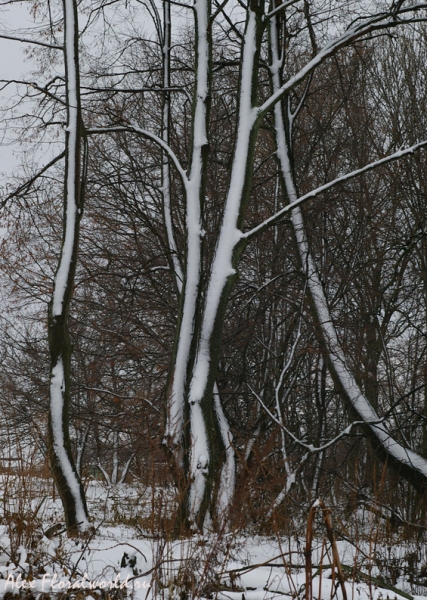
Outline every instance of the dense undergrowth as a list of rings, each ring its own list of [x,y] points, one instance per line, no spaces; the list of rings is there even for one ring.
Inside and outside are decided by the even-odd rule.
[[[391,509],[388,515],[384,507],[362,504],[349,514],[347,505],[332,505],[309,512],[306,507],[289,507],[289,519],[271,517],[269,528],[256,522],[218,532],[207,530],[190,538],[174,534],[175,493],[172,487],[151,487],[137,482],[111,486],[89,477],[85,484],[93,525],[82,538],[68,537],[62,514],[62,507],[49,478],[10,471],[1,474],[0,541],[0,595],[6,598],[112,598],[158,598],[182,600],[189,598],[217,598],[221,600],[255,600],[262,598],[286,597],[304,600],[341,598],[349,600],[409,598],[427,595],[427,549],[425,528],[415,524],[397,525]]]

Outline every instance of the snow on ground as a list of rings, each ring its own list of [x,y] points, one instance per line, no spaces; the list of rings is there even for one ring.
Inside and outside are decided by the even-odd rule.
[[[213,598],[220,600],[267,600],[281,597],[304,600],[305,596],[305,540],[300,537],[254,536],[230,533],[218,536],[208,532],[189,539],[168,540],[148,528],[156,505],[173,507],[173,490],[153,490],[136,486],[123,485],[108,489],[100,482],[90,481],[87,488],[88,504],[95,523],[94,533],[85,539],[69,539],[65,535],[60,502],[52,499],[52,483],[46,480],[2,475],[0,479],[4,495],[0,509],[3,513],[0,528],[0,599],[8,592],[21,595],[46,593],[53,596],[69,591],[74,598],[81,592],[98,599],[100,593],[109,594],[110,598],[154,599]],[[359,540],[356,547],[351,541],[339,540],[337,544],[346,579],[345,585],[347,600],[422,600],[427,597],[427,587],[415,584],[409,568],[415,560],[418,573],[424,568],[427,574],[427,548],[422,543],[382,543],[371,535]],[[313,578],[312,583],[312,600],[342,600],[343,596],[336,575],[332,570],[330,548],[322,538],[323,533],[320,529],[312,549]]]

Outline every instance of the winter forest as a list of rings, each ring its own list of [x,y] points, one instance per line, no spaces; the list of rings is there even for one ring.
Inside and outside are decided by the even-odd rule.
[[[79,577],[96,580],[92,598],[107,597],[101,583],[117,576],[147,583],[148,589],[111,589],[111,597],[255,599],[282,595],[309,600],[360,598],[427,597],[427,3],[401,0],[3,0],[2,13],[26,6],[33,26],[13,29],[0,23],[0,39],[8,40],[11,56],[18,45],[26,48],[27,75],[0,81],[1,141],[6,150],[12,143],[19,165],[0,178],[0,578],[21,577],[41,595],[48,577],[63,581],[62,594]],[[9,592],[28,598],[28,591],[11,587]]]

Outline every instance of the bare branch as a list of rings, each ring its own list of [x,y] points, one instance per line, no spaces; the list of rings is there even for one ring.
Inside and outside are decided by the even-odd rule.
[[[295,4],[301,0],[287,0],[289,1],[285,2],[274,9],[265,15],[265,19],[269,19],[281,11]]]
[[[4,208],[8,201],[15,197],[20,196],[27,192],[36,180],[42,175],[51,167],[55,164],[65,156],[65,151],[64,151],[58,155],[51,161],[46,165],[32,177],[5,198],[0,202],[0,209]]]
[[[256,110],[258,118],[262,118],[283,96],[286,93],[294,88],[308,75],[328,58],[332,56],[342,48],[347,46],[360,38],[373,32],[411,23],[416,20],[425,21],[425,18],[417,19],[398,19],[397,17],[401,14],[410,12],[414,13],[419,10],[427,7],[427,3],[420,3],[399,11],[396,15],[395,11],[375,15],[365,22],[348,29],[342,34],[328,42],[300,71],[293,76],[279,89],[275,92],[260,106]]]
[[[61,46],[44,42],[33,40],[26,38],[15,36],[8,35],[3,33],[0,33],[0,38],[2,38],[20,42],[23,43],[28,43],[50,48],[54,49],[63,50],[63,46]]]
[[[130,125],[128,126],[123,126],[99,128],[94,128],[86,130],[87,135],[114,133],[135,133],[154,142],[166,152],[171,159],[180,175],[184,186],[187,187],[188,183],[188,178],[186,172],[182,167],[178,158],[169,145],[164,142],[160,137],[148,131],[135,126]]]
[[[82,389],[89,391],[93,391],[99,394],[106,394],[111,395],[118,398],[128,400],[142,400],[149,404],[156,412],[160,413],[160,411],[151,401],[146,398],[142,397],[128,396],[119,394],[113,391],[100,388],[90,387],[82,385]]]
[[[317,453],[325,450],[344,437],[350,434],[353,428],[360,425],[377,425],[385,421],[385,417],[374,421],[354,421],[336,436],[321,446],[316,447],[311,444],[307,444],[298,438],[289,430],[275,417],[256,392],[248,385],[249,388],[257,400],[261,405],[271,419],[297,444],[304,448],[310,453]]]

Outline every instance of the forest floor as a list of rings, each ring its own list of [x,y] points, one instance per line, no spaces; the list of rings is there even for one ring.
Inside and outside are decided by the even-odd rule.
[[[87,492],[89,508],[96,527],[86,539],[69,539],[64,531],[60,502],[52,496],[52,483],[28,477],[24,486],[22,480],[9,475],[3,478],[3,516],[0,527],[0,597],[41,598],[74,598],[115,599],[134,598],[138,600],[157,598],[180,600],[195,598],[217,598],[221,600],[257,600],[287,597],[297,600],[346,600],[407,600],[427,598],[427,545],[424,540],[404,540],[398,532],[385,534],[382,522],[371,513],[359,511],[352,516],[345,533],[337,532],[336,543],[342,570],[341,577],[320,518],[314,528],[311,548],[311,569],[306,569],[306,538],[303,525],[293,533],[261,536],[249,531],[234,533],[196,535],[189,539],[170,539],[155,528],[170,509],[171,495],[168,491],[124,485],[108,489],[98,481],[89,481]],[[141,519],[141,506],[146,515]]]

